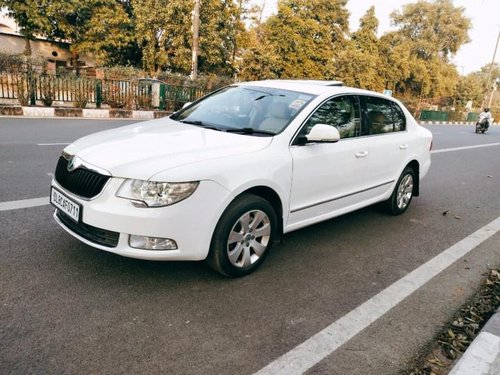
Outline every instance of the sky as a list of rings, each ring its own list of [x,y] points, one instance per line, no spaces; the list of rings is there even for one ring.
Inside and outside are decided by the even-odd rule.
[[[465,15],[471,19],[472,27],[469,31],[470,43],[463,45],[456,55],[452,60],[460,74],[467,74],[478,70],[485,65],[491,63],[498,35],[500,31],[500,0],[453,0],[454,5],[465,8]],[[401,10],[404,4],[417,2],[417,0],[348,0],[347,6],[351,14],[350,19],[350,25],[351,31],[355,31],[358,27],[359,23],[359,18],[362,17],[369,7],[375,6],[375,12],[379,22],[379,36],[391,29],[389,16],[392,11],[397,10]],[[264,17],[268,16],[276,11],[277,0],[265,0]],[[500,63],[500,45],[496,55],[495,62]],[[262,4],[264,0],[255,0],[256,3]]]

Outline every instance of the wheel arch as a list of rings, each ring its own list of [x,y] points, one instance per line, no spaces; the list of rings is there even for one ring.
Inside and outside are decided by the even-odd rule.
[[[281,199],[278,193],[273,189],[267,186],[254,186],[240,193],[235,199],[240,196],[244,194],[252,194],[260,197],[266,200],[270,203],[274,210],[276,214],[278,225],[277,232],[277,240],[279,240],[283,233],[283,204]]]
[[[413,160],[405,166],[405,170],[408,166],[412,168],[415,174],[414,187],[413,196],[419,196],[420,188],[420,165],[418,161],[417,160]]]

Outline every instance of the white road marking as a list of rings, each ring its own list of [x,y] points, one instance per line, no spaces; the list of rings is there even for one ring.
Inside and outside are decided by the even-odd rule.
[[[0,211],[5,211],[19,209],[41,206],[49,204],[49,196],[46,197],[29,199],[13,201],[4,202],[0,202]]]
[[[41,143],[36,145],[40,146],[55,146],[68,145],[71,143]]]
[[[452,148],[442,149],[432,150],[431,153],[440,153],[456,151],[471,149],[488,147],[499,146],[500,146],[500,143],[490,143],[488,144],[477,145],[471,146],[467,146]]]
[[[382,291],[304,342],[275,360],[256,373],[256,375],[282,375],[302,374],[325,358],[360,332],[366,328],[434,277],[475,248],[484,241],[500,231],[500,217],[499,217],[441,253]]]

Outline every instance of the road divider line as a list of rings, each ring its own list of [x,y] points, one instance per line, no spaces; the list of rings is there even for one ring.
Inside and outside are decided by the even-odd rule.
[[[46,205],[49,204],[49,197],[44,197],[40,198],[37,198],[21,200],[4,202],[0,202],[0,211],[6,211],[18,209],[28,208]]]
[[[449,248],[394,283],[373,297],[339,319],[321,331],[264,367],[254,375],[283,375],[302,374],[325,358],[356,335],[369,326],[398,304],[433,278],[500,230],[500,217],[499,217]]]
[[[470,146],[466,146],[453,148],[442,149],[432,150],[431,152],[432,154],[436,153],[440,153],[456,151],[471,149],[488,147],[499,146],[500,146],[500,143],[489,143],[491,144],[486,144]]]

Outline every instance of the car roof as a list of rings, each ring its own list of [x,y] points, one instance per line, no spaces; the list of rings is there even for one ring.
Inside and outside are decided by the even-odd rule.
[[[343,82],[342,81],[330,80],[320,80],[300,79],[292,79],[288,80],[281,80],[279,81],[286,82],[295,83],[306,84],[310,84],[324,86],[343,86]]]
[[[274,88],[293,91],[316,95],[328,94],[332,95],[339,94],[352,94],[376,96],[394,100],[394,98],[389,97],[381,93],[340,85],[343,83],[339,81],[303,80],[264,80],[260,81],[251,81],[238,83],[238,85]]]

